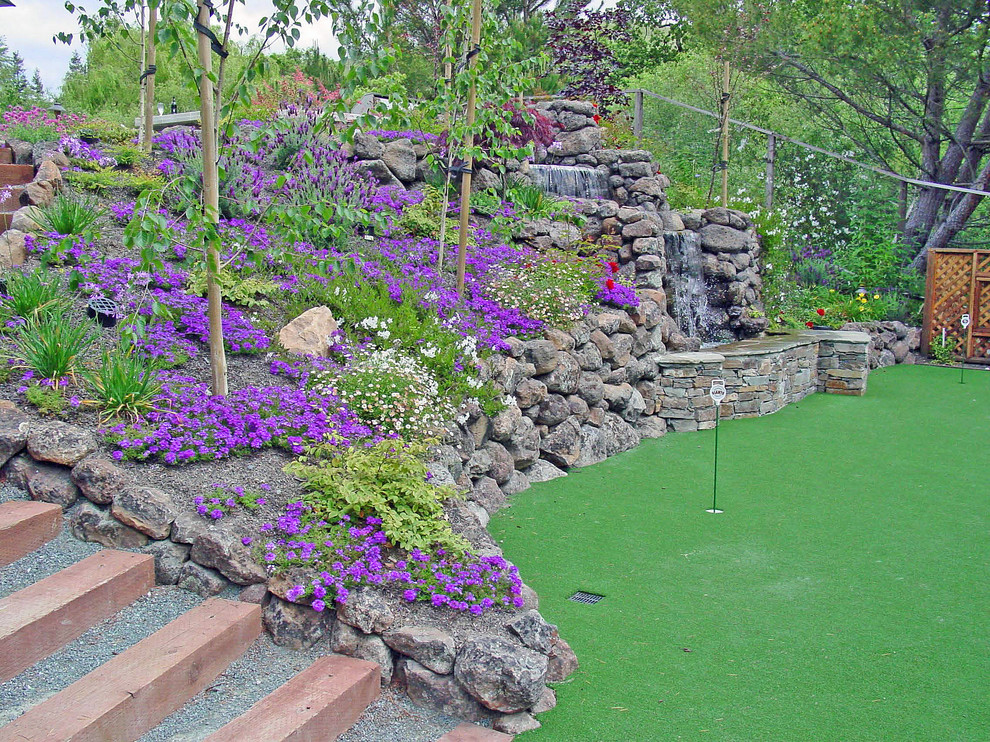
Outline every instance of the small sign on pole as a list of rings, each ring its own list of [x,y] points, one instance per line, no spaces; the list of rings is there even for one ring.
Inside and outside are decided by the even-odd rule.
[[[711,384],[710,395],[715,405],[716,418],[715,423],[714,459],[713,472],[713,492],[712,507],[705,511],[714,514],[720,514],[725,511],[717,509],[717,482],[718,460],[718,433],[720,417],[720,405],[726,396],[726,389],[724,379],[714,379]]]
[[[960,319],[961,325],[964,331],[968,328],[971,322],[971,318],[969,313],[963,313]],[[963,357],[960,368],[960,382],[961,384],[965,383],[964,379],[965,361],[966,350],[964,350]],[[964,349],[968,349],[968,342],[964,341]]]

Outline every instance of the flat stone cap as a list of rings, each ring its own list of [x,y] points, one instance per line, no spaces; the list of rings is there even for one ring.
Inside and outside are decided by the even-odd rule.
[[[799,333],[803,335],[811,336],[820,341],[827,341],[839,343],[858,343],[867,344],[871,342],[871,336],[867,333],[858,331],[828,330],[809,330]]]
[[[663,355],[657,358],[657,363],[662,366],[679,365],[720,364],[724,361],[724,356],[719,353],[709,352],[683,352],[679,353],[671,353]]]

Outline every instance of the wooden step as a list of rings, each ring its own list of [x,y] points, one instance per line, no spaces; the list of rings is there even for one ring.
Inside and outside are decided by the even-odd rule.
[[[5,566],[27,555],[52,539],[59,533],[62,522],[62,509],[58,505],[37,501],[19,501],[15,500],[0,504],[0,567]]]
[[[471,723],[465,722],[449,732],[443,735],[437,742],[510,742],[514,739],[514,735],[507,734],[483,727]]]
[[[97,741],[130,742],[137,739],[207,686],[262,633],[261,606],[211,598],[161,629],[0,729],[0,742],[69,742]]]
[[[111,616],[155,587],[153,556],[106,549],[99,552],[31,586],[0,600],[0,682],[11,678],[79,636],[88,629]]]
[[[0,164],[13,164],[14,160],[14,154],[13,150],[8,147],[0,147]]]
[[[374,663],[339,655],[329,655],[319,659],[277,690],[259,701],[244,714],[235,719],[207,738],[205,742],[329,742],[336,739],[353,725],[366,709],[380,694],[380,667]]]
[[[32,165],[24,165],[4,164],[0,166],[0,187],[9,185],[18,186],[25,185],[34,179],[34,169]]]

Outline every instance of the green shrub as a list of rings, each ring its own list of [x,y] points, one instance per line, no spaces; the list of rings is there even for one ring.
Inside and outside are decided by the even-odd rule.
[[[111,169],[105,169],[97,171],[66,171],[64,175],[69,183],[81,189],[98,193],[104,193],[108,190],[116,188],[123,189],[133,194],[152,189],[161,189],[164,185],[164,181],[160,175],[156,173],[139,171],[126,171]]]
[[[528,316],[556,327],[566,327],[584,317],[584,309],[599,290],[595,278],[595,270],[588,260],[564,251],[553,251],[546,259],[522,265],[505,266],[489,287],[490,297],[502,305],[516,307]]]
[[[948,335],[944,342],[940,334],[931,339],[929,346],[929,356],[936,364],[945,365],[952,365],[955,361],[958,342]]]
[[[425,459],[428,446],[425,442],[404,443],[396,440],[385,440],[371,446],[341,449],[331,445],[316,446],[286,468],[286,472],[300,479],[307,493],[305,500],[322,520],[332,522],[343,516],[366,518],[375,517],[382,519],[381,528],[392,545],[408,550],[440,547],[462,554],[468,543],[453,533],[444,513],[442,502],[455,494],[451,488],[435,486],[428,481]]]
[[[266,306],[270,304],[268,299],[280,291],[279,286],[269,279],[258,275],[251,275],[245,276],[233,270],[227,269],[221,269],[217,274],[217,281],[223,299],[233,304],[248,307]],[[201,296],[206,296],[207,286],[205,266],[201,266],[190,273],[187,285],[187,292]]]
[[[72,127],[72,134],[81,139],[91,142],[97,141],[112,144],[128,144],[136,135],[136,130],[101,118],[90,118]]]
[[[44,232],[53,232],[63,235],[81,235],[87,232],[105,211],[93,197],[72,197],[60,192],[50,204],[38,208],[37,222]]]

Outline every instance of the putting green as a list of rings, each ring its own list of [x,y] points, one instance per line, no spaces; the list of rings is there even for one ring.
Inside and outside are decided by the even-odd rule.
[[[861,398],[816,394],[769,417],[728,421],[720,429],[719,505],[723,515],[710,515],[713,432],[672,434],[605,462],[527,490],[492,521],[491,530],[527,581],[541,595],[541,611],[573,646],[582,666],[568,681],[557,685],[558,707],[540,716],[543,727],[525,740],[773,740],[990,740],[990,486],[990,371],[970,370],[960,385],[958,369],[906,366],[871,373],[867,395]],[[566,600],[577,589],[607,596],[594,606]]]

